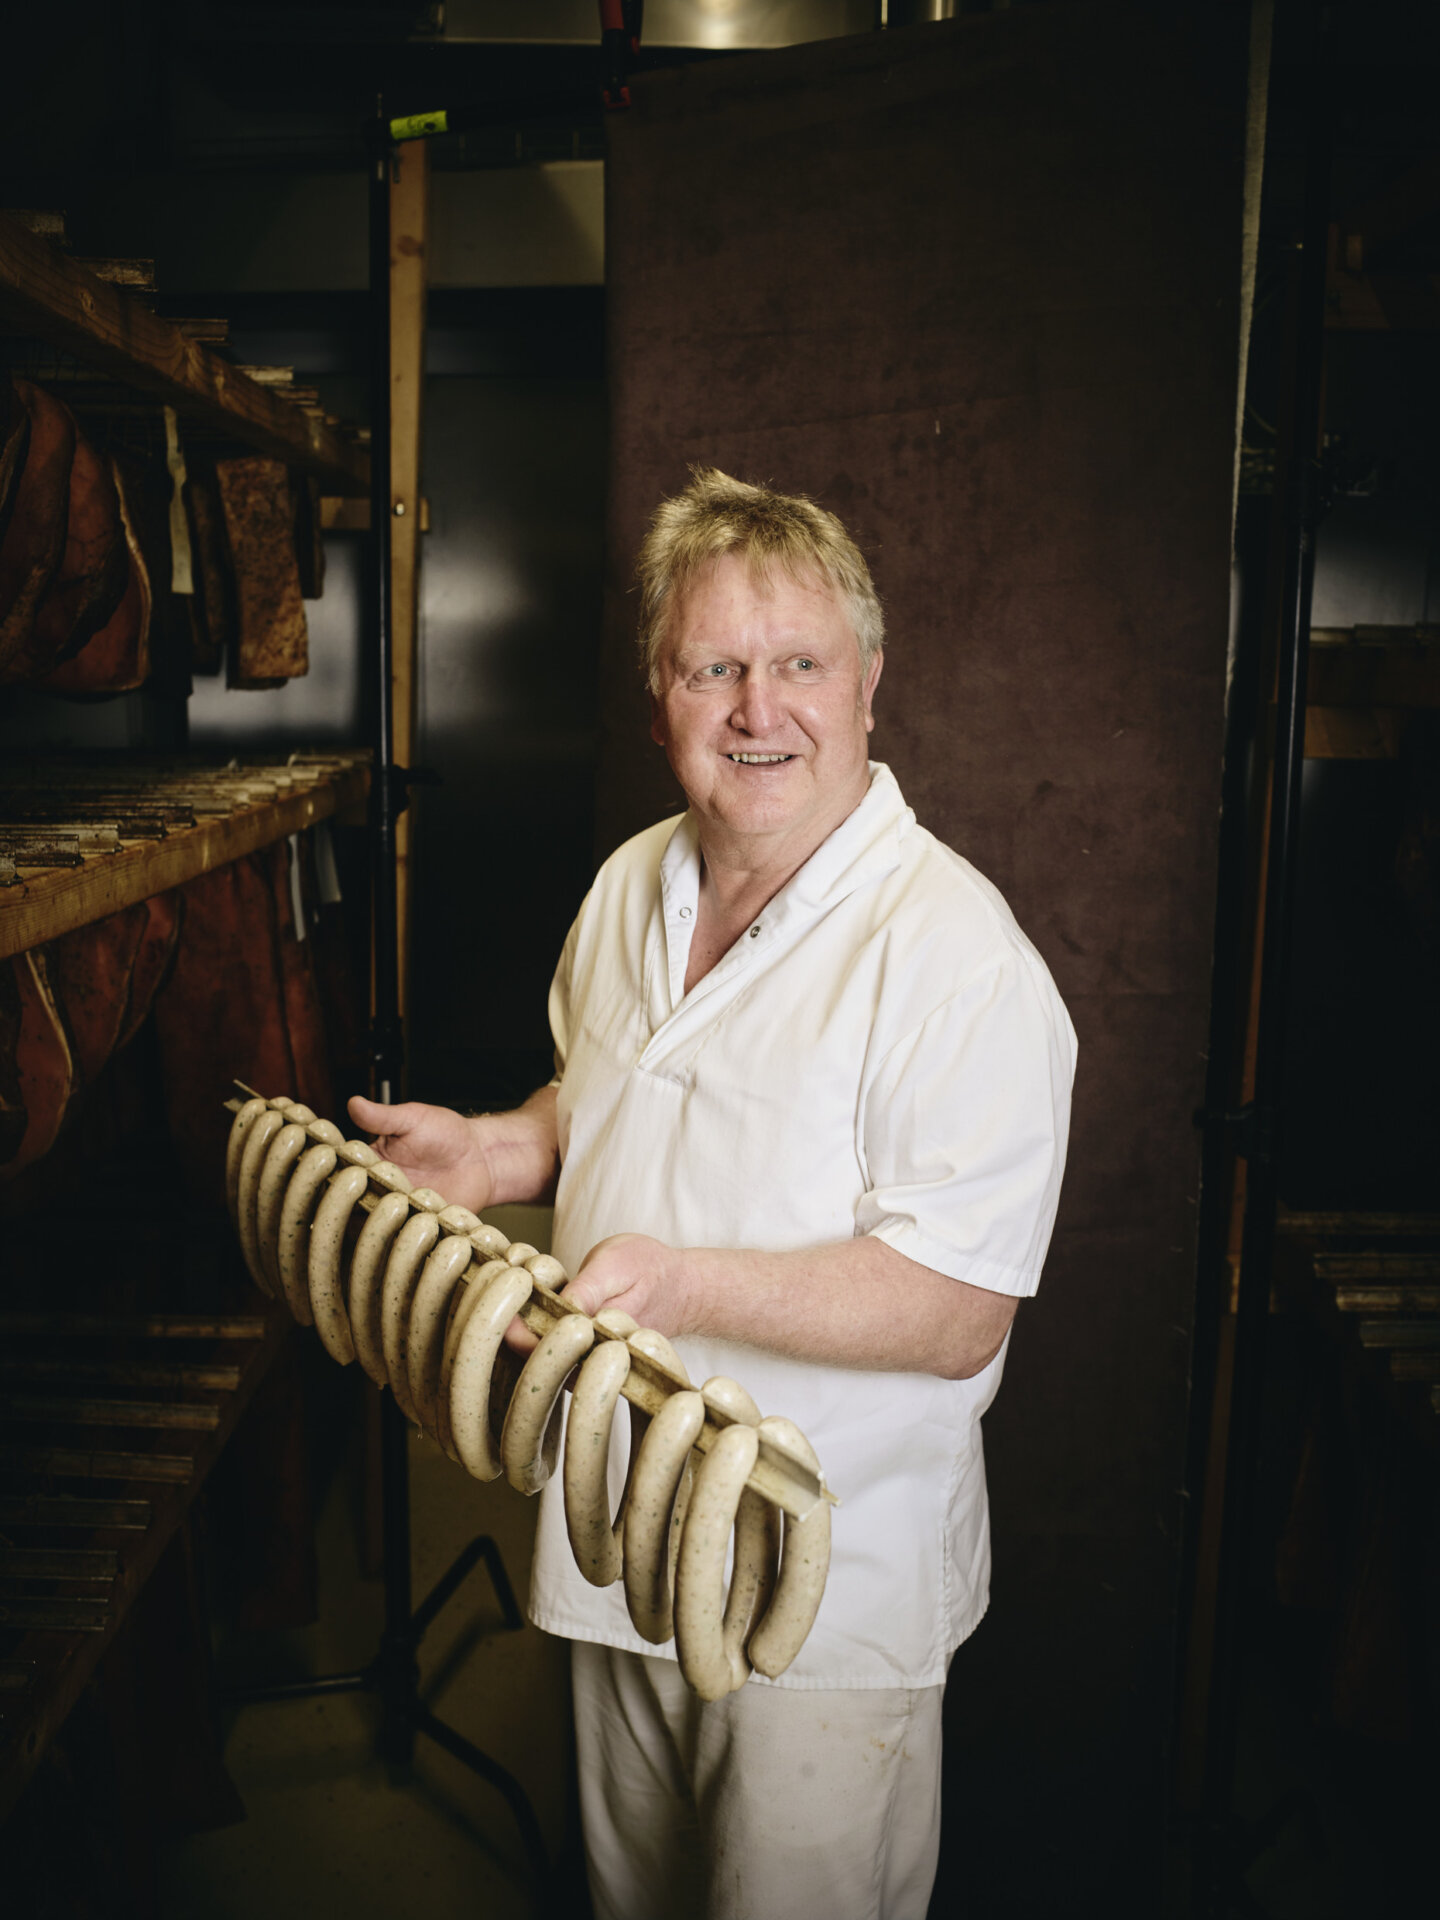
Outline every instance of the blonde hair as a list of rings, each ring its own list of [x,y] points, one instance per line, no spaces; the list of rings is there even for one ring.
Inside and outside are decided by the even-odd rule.
[[[636,564],[640,599],[638,641],[642,670],[652,691],[657,689],[659,659],[674,604],[702,570],[729,552],[746,557],[753,575],[762,576],[777,565],[798,580],[817,575],[845,601],[856,636],[863,673],[883,648],[884,615],[865,560],[840,520],[805,495],[789,495],[732,478],[718,469],[695,466],[688,487],[661,502],[652,518]]]

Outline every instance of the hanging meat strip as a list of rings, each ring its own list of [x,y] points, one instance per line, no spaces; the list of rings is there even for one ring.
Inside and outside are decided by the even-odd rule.
[[[249,457],[219,462],[216,469],[237,596],[239,617],[238,640],[231,668],[231,684],[240,687],[269,686],[308,672],[308,638],[294,538],[294,523],[286,468],[277,461]]]
[[[27,455],[30,431],[30,416],[10,376],[0,372],[0,542],[5,537]]]
[[[125,536],[126,556],[126,586],[112,615],[75,655],[36,683],[49,693],[79,694],[127,691],[141,686],[149,676],[152,597],[150,577],[133,518],[125,467],[112,460],[111,468]]]
[[[9,1178],[47,1153],[57,1138],[75,1089],[76,1069],[66,1026],[50,982],[43,951],[34,950],[14,957],[8,964],[12,974],[13,1000],[18,1009],[13,1019],[13,1065],[11,1073],[26,1120],[14,1149],[0,1167],[0,1179]],[[5,1131],[16,1132],[12,1124]]]
[[[224,1146],[230,1119],[222,1104],[236,1077],[271,1094],[295,1092],[296,1071],[285,1017],[285,994],[270,854],[237,860],[189,882],[182,890],[183,918],[172,971],[154,999],[154,1013],[162,1056],[170,1132],[181,1165],[195,1193],[223,1206]]]
[[[116,1043],[117,1052],[129,1044],[147,1015],[170,966],[177,944],[182,908],[181,895],[175,890],[150,897],[144,904],[146,920],[130,975],[128,996],[122,1024]]]
[[[135,963],[150,922],[145,903],[139,903],[61,936],[46,945],[45,958],[49,979],[68,1026],[79,1083],[92,1086],[118,1044],[125,1024]]]
[[[195,673],[218,673],[235,646],[238,624],[235,595],[218,484],[213,468],[192,457],[188,465],[187,503],[192,533],[192,565],[195,576],[195,592],[192,598],[192,660]]]
[[[129,582],[128,550],[115,485],[108,467],[82,433],[77,431],[70,475],[66,547],[60,565],[37,611],[30,642],[22,657],[24,678],[39,679],[61,662],[74,656],[112,618]]]
[[[28,672],[28,651],[36,613],[59,565],[66,546],[70,477],[75,445],[75,425],[67,408],[31,383],[18,379],[14,385],[29,415],[29,444],[4,539],[0,544],[0,685],[23,676]]]
[[[267,852],[275,901],[287,1029],[296,1073],[295,1097],[325,1116],[335,1110],[324,1018],[316,982],[313,940],[299,940],[293,914],[294,895],[299,892],[304,910],[309,889],[303,856],[292,856],[290,842],[283,841]]]

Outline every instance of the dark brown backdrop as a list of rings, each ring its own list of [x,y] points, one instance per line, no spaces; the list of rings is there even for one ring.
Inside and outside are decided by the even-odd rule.
[[[953,1668],[948,1707],[947,1829],[936,1913],[1156,1912],[1193,1271],[1198,1148],[1189,1119],[1202,1094],[1225,666],[1248,26],[1244,8],[1035,7],[650,76],[612,127],[608,212],[611,461],[599,851],[677,805],[633,670],[629,566],[649,511],[695,460],[813,494],[844,516],[871,556],[891,628],[875,741],[922,821],[998,883],[1052,968],[1081,1038],[1071,1156],[1059,1226],[1039,1300],[1021,1309],[1005,1384],[987,1426],[996,1545],[993,1612]]]

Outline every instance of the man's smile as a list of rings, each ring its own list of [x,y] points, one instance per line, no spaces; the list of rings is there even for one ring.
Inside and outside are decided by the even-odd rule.
[[[745,765],[769,765],[785,763],[794,758],[794,754],[778,753],[731,752],[726,757],[736,764]]]

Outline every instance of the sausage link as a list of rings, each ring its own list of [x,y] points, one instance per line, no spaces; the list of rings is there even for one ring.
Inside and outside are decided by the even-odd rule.
[[[759,1444],[756,1428],[732,1424],[719,1434],[697,1472],[683,1535],[675,1582],[675,1634],[682,1675],[702,1700],[715,1701],[742,1684],[749,1671],[741,1664],[738,1678],[725,1631],[724,1570],[732,1529]]]
[[[450,1416],[452,1437],[461,1462],[474,1477],[484,1480],[497,1479],[504,1465],[491,1433],[491,1396],[496,1359],[506,1328],[529,1296],[532,1282],[524,1268],[510,1267],[497,1274],[469,1315],[457,1343],[451,1375]]]
[[[447,1205],[441,1210],[439,1217],[442,1225],[449,1234],[469,1235],[482,1224],[478,1216],[469,1209],[456,1205]]]
[[[803,1521],[784,1516],[782,1555],[776,1592],[748,1644],[748,1657],[755,1670],[773,1679],[788,1669],[809,1634],[824,1593],[829,1564],[831,1520],[829,1503],[821,1498]],[[761,1422],[760,1435],[795,1454],[817,1473],[821,1464],[803,1432],[786,1418],[769,1416]]]
[[[511,1242],[506,1249],[503,1257],[513,1266],[524,1266],[526,1262],[538,1256],[538,1250],[526,1242]]]
[[[507,1479],[515,1489],[528,1497],[540,1491],[553,1474],[561,1423],[557,1415],[561,1389],[577,1363],[588,1354],[595,1341],[595,1325],[581,1313],[559,1319],[529,1356],[513,1394],[502,1429],[501,1452]]]
[[[278,1264],[278,1237],[281,1211],[292,1170],[309,1143],[304,1124],[292,1121],[281,1128],[272,1141],[266,1154],[260,1176],[256,1206],[256,1235],[259,1255],[271,1285],[270,1290],[278,1299],[285,1297]]]
[[[497,1275],[511,1271],[504,1259],[490,1259],[453,1292],[445,1331],[437,1403],[437,1437],[443,1449],[453,1461],[460,1461],[453,1434],[450,1405],[454,1361],[459,1339],[470,1316]],[[473,1231],[469,1237],[473,1245],[478,1241],[478,1234]],[[483,1247],[476,1250],[483,1255]]]
[[[308,1263],[308,1281],[311,1310],[317,1331],[329,1355],[340,1365],[349,1365],[356,1357],[345,1304],[344,1278],[341,1268],[346,1227],[361,1196],[368,1191],[368,1177],[363,1166],[347,1166],[338,1171],[321,1199],[311,1224]]]
[[[345,1137],[337,1126],[327,1120],[318,1120],[307,1128],[310,1138],[321,1144],[327,1144],[337,1149],[337,1153],[346,1144]]]
[[[381,1388],[388,1385],[382,1330],[382,1306],[384,1274],[393,1241],[411,1214],[406,1193],[393,1191],[382,1195],[362,1228],[351,1257],[347,1297],[350,1325],[357,1358],[367,1375]]]
[[[429,1255],[411,1300],[406,1347],[406,1366],[411,1398],[423,1430],[438,1439],[436,1399],[440,1378],[445,1333],[453,1290],[473,1258],[474,1249],[465,1234],[447,1233]]]
[[[630,1352],[620,1340],[600,1342],[580,1369],[568,1413],[563,1470],[564,1499],[568,1535],[577,1566],[589,1583],[602,1587],[612,1584],[622,1572],[621,1521],[609,1518],[608,1463],[611,1434],[621,1392],[630,1370]],[[627,1498],[622,1495],[621,1514]]]
[[[692,1449],[704,1423],[704,1404],[699,1392],[688,1390],[674,1393],[650,1423],[634,1465],[624,1523],[624,1576],[627,1607],[637,1632],[651,1644],[662,1644],[673,1635],[669,1539],[676,1496]]]
[[[369,1169],[372,1182],[382,1185],[393,1193],[408,1195],[412,1190],[410,1181],[400,1168],[393,1163],[385,1160],[380,1160]]]
[[[313,1318],[309,1300],[308,1279],[308,1256],[311,1219],[323,1184],[337,1164],[337,1153],[331,1144],[318,1144],[304,1153],[292,1172],[282,1204],[277,1240],[277,1257],[284,1296],[297,1322],[311,1326]]]
[[[238,1230],[237,1201],[240,1166],[245,1142],[250,1129],[261,1114],[269,1110],[267,1101],[256,1096],[244,1102],[235,1115],[227,1141],[225,1169],[227,1208]]]
[[[477,1246],[488,1258],[503,1257],[511,1242],[497,1227],[482,1223],[481,1227],[471,1230],[471,1237]]]
[[[556,1291],[566,1283],[567,1276],[561,1263],[548,1254],[536,1254],[524,1263],[536,1283],[552,1291]]]
[[[381,1334],[386,1376],[396,1402],[407,1420],[415,1422],[418,1416],[410,1394],[406,1360],[410,1301],[424,1261],[440,1236],[441,1228],[434,1212],[415,1213],[400,1230],[387,1261],[382,1289]]]
[[[260,1255],[256,1214],[260,1178],[269,1146],[286,1125],[283,1113],[272,1110],[259,1115],[248,1131],[242,1152],[237,1187],[235,1216],[243,1257],[256,1285],[266,1294],[272,1293],[271,1282]]]
[[[734,1380],[724,1376],[713,1376],[704,1383],[701,1391],[708,1409],[720,1416],[721,1425],[727,1421],[758,1428],[761,1418],[759,1407],[750,1394]]]

